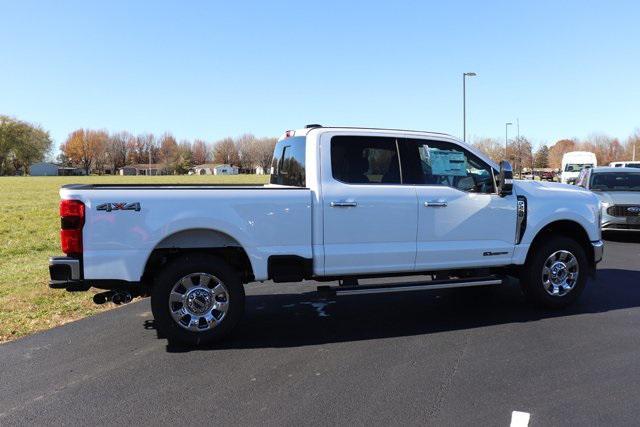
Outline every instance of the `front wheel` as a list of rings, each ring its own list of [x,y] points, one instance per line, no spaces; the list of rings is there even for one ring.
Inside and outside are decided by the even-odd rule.
[[[214,343],[229,335],[242,316],[244,309],[244,290],[237,273],[222,260],[214,256],[195,253],[184,255],[167,264],[157,277],[151,293],[152,312],[159,332],[167,338],[169,342],[196,346]]]
[[[542,243],[531,248],[531,253],[524,267],[520,278],[523,292],[530,301],[545,308],[558,309],[563,308],[573,303],[581,294],[586,284],[587,279],[588,265],[584,249],[573,239],[562,236],[552,236]]]

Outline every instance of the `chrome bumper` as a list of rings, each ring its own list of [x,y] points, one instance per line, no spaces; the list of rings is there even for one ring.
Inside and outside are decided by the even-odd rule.
[[[603,258],[604,246],[604,242],[601,240],[597,240],[599,241],[591,242],[593,248],[594,258],[594,262],[595,264],[599,263],[602,259]]]

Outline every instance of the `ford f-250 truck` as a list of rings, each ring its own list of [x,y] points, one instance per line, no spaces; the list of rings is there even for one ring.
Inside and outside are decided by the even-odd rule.
[[[257,281],[294,282],[310,279],[321,281],[338,280],[341,286],[319,286],[319,291],[331,296],[501,284],[505,276],[519,277],[524,294],[534,302],[553,309],[568,305],[578,297],[603,254],[599,222],[601,211],[596,196],[582,189],[561,184],[513,180],[508,161],[495,164],[475,148],[444,134],[397,130],[324,127],[311,125],[304,129],[286,132],[275,147],[270,185],[262,186],[170,185],[65,185],[60,191],[61,234],[62,250],[67,256],[50,258],[50,287],[78,291],[94,287],[108,290],[93,297],[96,302],[128,302],[133,297],[150,295],[156,326],[171,341],[197,345],[216,341],[227,335],[240,320],[244,306],[244,284]],[[419,284],[358,285],[358,278],[402,275],[431,275]]]

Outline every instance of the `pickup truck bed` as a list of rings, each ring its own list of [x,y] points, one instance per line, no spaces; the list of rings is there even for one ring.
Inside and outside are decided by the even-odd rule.
[[[275,186],[221,186],[204,184],[200,185],[67,185],[60,190],[62,199],[80,200],[85,206],[86,217],[83,232],[83,279],[88,281],[108,278],[115,281],[139,282],[152,252],[159,249],[217,247],[241,247],[251,263],[255,281],[267,279],[267,263],[261,261],[271,256],[291,255],[312,259],[311,192],[306,188]]]

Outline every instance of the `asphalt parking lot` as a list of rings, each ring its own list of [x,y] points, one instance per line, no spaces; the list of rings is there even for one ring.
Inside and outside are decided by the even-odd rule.
[[[640,289],[640,238],[617,237],[608,240],[597,279],[590,282],[579,303],[566,311],[549,313],[528,306],[516,286],[349,297],[330,302],[320,300],[313,292],[315,285],[266,284],[249,287],[246,316],[233,339],[221,346],[205,349],[170,348],[155,332],[148,299],[0,346],[0,425],[32,424],[114,424],[297,425],[427,424],[432,425],[509,425],[514,410],[530,414],[530,425],[636,425],[640,415]]]

